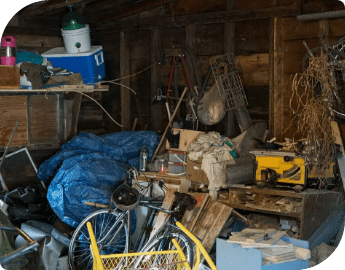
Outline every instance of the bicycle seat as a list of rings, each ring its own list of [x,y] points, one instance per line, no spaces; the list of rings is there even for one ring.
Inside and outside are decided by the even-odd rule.
[[[175,192],[174,195],[175,195],[175,199],[177,203],[180,207],[185,206],[188,211],[192,210],[195,206],[197,202],[195,198],[194,197],[190,195],[185,193]]]

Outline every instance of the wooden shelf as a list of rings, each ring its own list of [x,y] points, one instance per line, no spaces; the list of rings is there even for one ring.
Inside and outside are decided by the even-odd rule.
[[[220,202],[229,206],[233,208],[238,209],[249,211],[262,212],[262,213],[278,215],[283,216],[291,217],[300,219],[302,217],[302,213],[292,212],[281,212],[263,208],[264,207],[249,207],[242,204],[238,204],[230,203],[227,201],[221,200],[217,200]]]
[[[43,92],[43,93],[56,92],[71,92],[90,93],[100,91],[104,92],[105,91],[109,91],[109,86],[105,85],[99,85],[95,84],[97,85],[64,85],[60,87],[54,87],[43,89],[32,89],[34,90],[26,89],[1,89],[0,87],[0,92],[24,93]]]
[[[311,189],[301,192],[297,192],[289,190],[266,188],[258,188],[255,186],[251,186],[247,187],[231,187],[229,190],[229,198],[226,200],[219,200],[224,204],[236,209],[269,214],[300,219],[300,238],[307,241],[333,210],[336,206],[340,197],[342,196],[340,192],[336,192],[327,190],[315,190]],[[296,208],[292,208],[292,212],[280,211],[276,207],[268,208],[260,204],[264,198],[270,200],[271,197],[274,202],[274,197],[278,198],[290,198],[300,205]],[[237,201],[234,201],[232,196],[237,194],[240,196],[251,196],[251,194],[256,195],[252,198],[254,204],[248,205],[245,198],[241,204]],[[237,200],[241,200],[241,198],[237,198]]]

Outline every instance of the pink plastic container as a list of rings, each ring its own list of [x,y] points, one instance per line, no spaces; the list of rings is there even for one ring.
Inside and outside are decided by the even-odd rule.
[[[8,37],[3,37],[1,40],[1,48],[2,52],[0,61],[1,65],[14,66],[16,63],[16,40],[15,38],[11,36],[6,36]]]

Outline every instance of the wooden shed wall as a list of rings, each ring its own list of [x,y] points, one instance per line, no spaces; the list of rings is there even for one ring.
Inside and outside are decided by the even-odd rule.
[[[275,42],[274,55],[274,109],[271,116],[274,120],[274,135],[281,141],[285,137],[299,139],[301,134],[296,133],[297,129],[297,119],[293,114],[291,108],[296,108],[296,105],[292,101],[290,109],[290,101],[292,93],[292,82],[296,73],[302,73],[302,59],[307,51],[303,44],[304,39],[310,48],[320,47],[319,34],[324,34],[326,42],[334,42],[345,35],[345,18],[324,20],[317,20],[304,22],[298,21],[294,18],[275,18],[275,27],[274,38]]]

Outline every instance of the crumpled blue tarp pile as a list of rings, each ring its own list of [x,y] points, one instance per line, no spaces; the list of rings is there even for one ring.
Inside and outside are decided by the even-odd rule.
[[[47,198],[53,210],[62,221],[75,228],[84,218],[96,209],[92,206],[85,205],[86,201],[109,205],[112,192],[124,181],[127,169],[133,166],[139,166],[139,157],[141,148],[146,146],[149,150],[149,158],[151,158],[156,147],[159,141],[159,135],[152,131],[125,131],[121,132],[102,136],[98,136],[88,133],[81,133],[62,146],[60,151],[52,157],[41,164],[38,170],[37,176],[40,181],[48,182],[52,179],[48,189]]]

